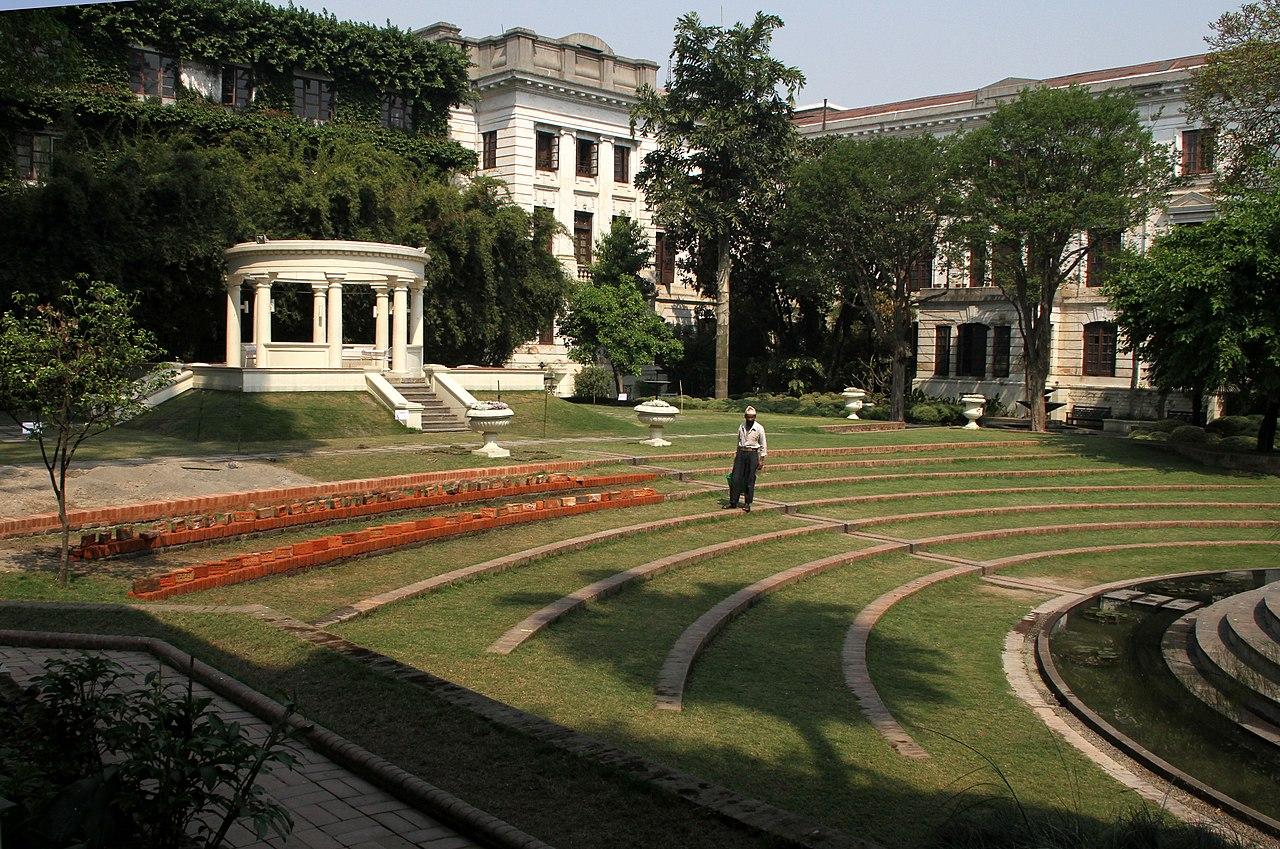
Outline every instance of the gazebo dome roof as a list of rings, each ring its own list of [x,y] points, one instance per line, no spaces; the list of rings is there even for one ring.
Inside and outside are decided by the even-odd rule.
[[[229,277],[245,277],[274,274],[280,281],[323,282],[331,275],[343,275],[346,283],[384,283],[391,277],[406,279],[422,279],[428,254],[425,248],[383,243],[339,240],[266,240],[235,244],[224,252]]]

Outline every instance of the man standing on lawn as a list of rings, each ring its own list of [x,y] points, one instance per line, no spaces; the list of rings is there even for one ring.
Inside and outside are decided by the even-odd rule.
[[[744,412],[744,423],[739,427],[737,449],[730,479],[729,503],[725,509],[738,508],[739,495],[745,495],[745,512],[750,513],[753,500],[756,475],[763,467],[763,461],[768,452],[764,427],[756,421],[756,409],[749,405]]]

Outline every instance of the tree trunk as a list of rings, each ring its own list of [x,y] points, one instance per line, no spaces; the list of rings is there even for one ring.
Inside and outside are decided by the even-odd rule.
[[[1274,449],[1275,438],[1277,429],[1277,420],[1280,415],[1280,399],[1273,395],[1268,400],[1264,409],[1264,415],[1257,438],[1257,452],[1262,453],[1272,453]]]
[[[891,420],[896,421],[905,421],[905,407],[908,390],[907,379],[907,369],[910,359],[913,328],[910,319],[910,306],[897,301],[894,319],[894,335],[891,352]]]
[[[1203,389],[1202,384],[1197,383],[1192,386],[1190,395],[1191,407],[1191,423],[1195,425],[1199,425],[1203,426],[1204,422],[1203,417]]]
[[[716,286],[717,298],[715,310],[716,328],[716,349],[714,398],[719,399],[727,399],[729,395],[729,332],[730,310],[730,276],[732,261],[728,236],[723,236],[718,240],[717,251]]]
[[[65,468],[60,475],[60,484],[56,494],[61,530],[61,542],[58,575],[59,585],[64,588],[69,584],[69,552],[70,530],[66,507]]]

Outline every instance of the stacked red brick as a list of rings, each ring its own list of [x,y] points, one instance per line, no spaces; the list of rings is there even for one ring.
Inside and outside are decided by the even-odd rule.
[[[385,513],[591,487],[620,486],[651,481],[658,476],[653,473],[585,477],[563,474],[533,475],[521,480],[467,480],[396,490],[353,495],[343,495],[253,510],[235,510],[188,517],[161,523],[139,531],[132,527],[118,527],[114,533],[86,534],[72,551],[72,557],[89,560],[154,550],[323,522],[338,521]]]
[[[477,511],[434,517],[323,537],[256,553],[242,555],[174,570],[158,576],[135,580],[130,596],[152,600],[253,580],[262,577],[297,572],[342,560],[442,538],[545,519],[576,515],[582,513],[660,503],[664,497],[651,488],[593,493],[578,497],[561,497],[481,509]]]

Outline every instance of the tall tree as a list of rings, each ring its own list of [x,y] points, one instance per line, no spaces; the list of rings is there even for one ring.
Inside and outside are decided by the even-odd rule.
[[[735,255],[781,194],[780,179],[786,173],[796,145],[796,132],[790,121],[795,95],[805,81],[802,73],[770,55],[772,34],[784,24],[778,16],[758,13],[750,25],[737,24],[730,28],[705,25],[694,12],[677,19],[669,82],[665,91],[642,87],[631,120],[656,140],[657,148],[646,156],[636,179],[666,232],[691,255],[713,257],[716,306],[716,398],[728,397],[730,281]]]
[[[1131,95],[1109,92],[1096,95],[1081,87],[1028,89],[995,110],[988,124],[962,137],[957,144],[957,166],[961,184],[956,213],[948,229],[948,239],[961,250],[975,244],[991,245],[995,261],[993,278],[1015,310],[1023,346],[1023,368],[1033,431],[1047,430],[1044,392],[1050,364],[1052,308],[1061,284],[1076,271],[1090,249],[1083,235],[1090,230],[1123,231],[1141,222],[1162,201],[1173,178],[1168,149],[1156,145],[1149,130],[1140,122]]]
[[[1200,386],[1211,391],[1226,385],[1255,388],[1264,398],[1264,421],[1258,437],[1258,451],[1273,451],[1280,404],[1280,302],[1273,296],[1280,283],[1280,195],[1255,193],[1223,203],[1220,216],[1197,227],[1175,228],[1157,238],[1146,255],[1126,254],[1103,285],[1127,341],[1150,366],[1158,386]]]
[[[857,299],[871,322],[880,347],[888,352],[891,362],[891,404],[893,420],[904,421],[907,390],[907,371],[912,349],[913,310],[909,282],[913,269],[935,255],[942,218],[953,187],[947,143],[931,136],[836,141],[815,158],[796,167],[787,189],[785,217],[787,241],[799,247],[813,273],[829,282],[831,300],[844,304]]]
[[[84,278],[64,285],[61,294],[51,303],[39,304],[34,297],[18,297],[18,308],[0,315],[0,409],[17,421],[32,421],[32,437],[38,442],[57,503],[62,532],[58,581],[65,587],[68,581],[69,525],[66,509],[66,479],[69,468],[82,442],[141,411],[143,397],[161,386],[169,374],[154,372],[148,377],[148,365],[159,353],[150,334],[136,325],[131,315],[132,301],[113,285],[89,282]]]
[[[1274,168],[1280,160],[1280,36],[1280,0],[1260,0],[1245,5],[1238,11],[1224,14],[1212,25],[1213,33],[1207,40],[1212,49],[1204,66],[1195,73],[1188,101],[1188,114],[1206,127],[1216,130],[1216,155],[1223,184],[1234,189],[1258,188],[1274,190],[1280,188]]]

